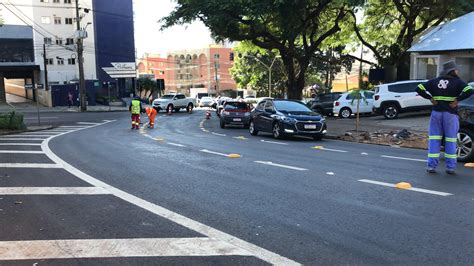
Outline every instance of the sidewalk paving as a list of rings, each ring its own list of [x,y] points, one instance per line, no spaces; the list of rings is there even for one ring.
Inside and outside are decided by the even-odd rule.
[[[70,108],[66,106],[54,107],[49,107],[41,106],[37,107],[35,103],[21,103],[19,104],[0,104],[0,113],[14,111],[22,113],[34,113],[38,112],[38,108],[40,113],[59,112],[80,112],[80,107],[74,107]],[[108,112],[109,110],[109,106],[95,105],[97,106],[87,106],[87,112]],[[123,111],[129,111],[127,107],[119,107],[111,106],[110,111],[114,112]]]

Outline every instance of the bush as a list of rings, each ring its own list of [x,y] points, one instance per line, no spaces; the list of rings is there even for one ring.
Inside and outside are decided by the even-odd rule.
[[[26,128],[26,127],[23,121],[23,115],[21,114],[16,113],[15,111],[10,111],[12,112],[1,114],[0,115],[0,129],[21,130]]]

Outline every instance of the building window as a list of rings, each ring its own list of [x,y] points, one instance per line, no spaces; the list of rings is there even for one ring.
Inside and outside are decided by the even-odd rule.
[[[47,58],[46,60],[46,64],[49,65],[53,65],[54,63],[54,62],[53,58]]]
[[[220,57],[220,55],[218,54],[214,54],[214,59],[219,59]]]
[[[44,44],[49,45],[53,44],[52,43],[52,39],[50,38],[46,38],[48,37],[44,38]]]
[[[417,58],[416,63],[417,77],[415,78],[420,79],[431,79],[437,77],[438,66],[438,62],[437,58],[433,57],[424,57],[420,58]]]
[[[72,25],[73,23],[73,18],[65,18],[65,24]]]
[[[63,44],[63,40],[59,38],[60,39],[56,39],[56,45],[62,45]]]
[[[46,24],[50,24],[51,23],[50,18],[51,17],[41,17],[41,23]]]
[[[61,18],[59,17],[54,17],[54,24],[61,24]]]
[[[71,65],[75,65],[76,63],[76,62],[75,58],[69,58],[68,60],[68,64]]]
[[[66,45],[73,45],[74,43],[74,39],[72,38],[67,38],[66,41]]]
[[[60,3],[60,0],[53,0],[53,3]]]
[[[64,3],[67,4],[71,4],[71,0],[64,0]]]
[[[62,58],[57,58],[57,64],[60,65],[64,65],[64,59]]]
[[[40,0],[40,2],[44,3],[48,3],[50,1],[48,0]]]

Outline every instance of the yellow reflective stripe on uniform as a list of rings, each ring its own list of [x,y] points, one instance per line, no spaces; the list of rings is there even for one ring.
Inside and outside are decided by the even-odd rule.
[[[457,138],[445,138],[446,142],[457,142]]]
[[[440,157],[440,153],[430,153],[429,155],[428,153],[428,158],[439,158]]]
[[[433,99],[439,101],[455,101],[456,99],[456,97],[439,96],[438,96],[434,96]]]
[[[457,159],[457,155],[455,154],[445,154],[445,158],[452,159]]]
[[[466,92],[470,90],[473,90],[473,87],[469,86],[466,86],[463,90],[462,92]]]
[[[423,84],[419,84],[418,87],[420,89],[424,91],[426,91],[425,86],[424,88]]]
[[[442,136],[432,135],[434,136],[429,136],[429,140],[442,140]]]

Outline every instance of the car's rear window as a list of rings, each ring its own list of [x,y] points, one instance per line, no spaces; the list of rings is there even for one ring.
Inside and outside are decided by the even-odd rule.
[[[409,83],[398,84],[390,85],[388,87],[388,91],[396,93],[408,93],[415,92],[417,85],[421,83],[420,82],[414,83],[416,82],[411,82]]]
[[[240,102],[227,102],[225,106],[225,109],[228,110],[246,110],[248,109],[248,105],[246,103]]]

